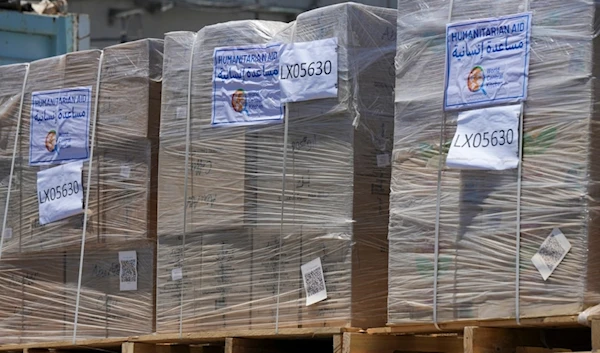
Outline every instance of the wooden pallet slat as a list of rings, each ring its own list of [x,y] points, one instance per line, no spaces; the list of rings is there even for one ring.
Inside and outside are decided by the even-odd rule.
[[[463,349],[463,343],[462,338],[456,335],[439,337],[407,335],[403,336],[381,336],[350,333],[344,333],[343,353],[370,353],[374,352],[383,353],[402,353],[413,352],[436,353],[462,353]]]
[[[516,328],[528,327],[537,328],[545,328],[558,327],[562,328],[573,327],[582,327],[578,320],[578,316],[574,315],[567,316],[561,316],[534,318],[523,318],[518,322],[514,319],[476,320],[463,320],[451,322],[444,322],[438,323],[438,328],[432,323],[410,323],[387,326],[388,327],[372,328],[368,329],[367,332],[373,334],[429,333],[448,332],[462,332],[465,327],[483,327]]]
[[[0,346],[0,352],[31,353],[91,353],[95,352],[110,353],[288,353],[471,353],[549,353],[572,352],[600,352],[600,318],[591,318],[591,328],[573,324],[572,319],[540,318],[533,321],[530,320],[517,325],[508,321],[482,321],[483,326],[464,326],[465,322],[455,323],[441,327],[446,328],[450,327],[454,332],[442,333],[421,332],[424,326],[414,324],[412,333],[407,327],[403,327],[401,332],[394,331],[395,327],[388,327],[387,330],[375,329],[364,331],[355,329],[324,327],[253,330],[229,330],[198,332],[179,334],[161,334],[138,336],[121,339],[103,339],[78,341],[75,345],[69,341]]]

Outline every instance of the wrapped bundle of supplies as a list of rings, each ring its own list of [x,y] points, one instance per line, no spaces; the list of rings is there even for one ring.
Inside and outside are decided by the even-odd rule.
[[[398,48],[396,62],[395,132],[390,202],[389,247],[389,291],[388,324],[417,322],[440,323],[460,320],[509,319],[569,315],[577,315],[585,309],[600,302],[600,281],[595,252],[598,245],[598,160],[598,117],[596,105],[594,53],[596,42],[596,3],[587,1],[502,0],[479,4],[468,1],[400,0],[398,4]]]
[[[393,122],[393,91],[396,11],[348,3],[302,13],[293,24],[259,21],[241,21],[209,26],[196,33],[178,32],[166,34],[159,168],[157,310],[157,332],[187,332],[205,329],[297,327],[302,326],[371,326],[385,324],[388,198]],[[289,103],[285,112],[279,81],[301,77],[301,69],[305,75],[334,75],[334,81],[320,92],[330,93],[317,99]],[[310,42],[311,56],[306,63],[284,62],[285,44]],[[319,56],[325,44],[334,58]]]
[[[0,343],[12,343],[64,339],[102,337],[121,337],[153,331],[157,176],[163,41],[149,39],[109,47],[103,50],[82,51],[20,65],[0,66],[0,77],[3,83],[0,91],[0,206],[4,230],[0,250],[0,275],[2,303],[0,307]],[[80,258],[83,239],[86,250]]]

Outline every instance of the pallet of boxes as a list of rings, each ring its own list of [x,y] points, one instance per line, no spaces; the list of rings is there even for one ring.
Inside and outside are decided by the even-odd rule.
[[[369,331],[373,333],[398,333],[464,331],[466,352],[483,351],[500,347],[514,352],[515,345],[568,349],[575,341],[552,346],[553,338],[569,336],[570,331],[544,335],[535,330],[510,331],[499,327],[570,327],[587,324],[600,301],[599,266],[595,259],[598,243],[598,137],[597,89],[596,85],[597,3],[586,1],[503,0],[491,2],[398,1],[398,47],[396,61],[395,134],[390,198],[388,327]],[[594,342],[599,342],[600,332],[594,332]],[[590,346],[589,332],[585,343]]]
[[[262,21],[239,21],[207,26],[197,33],[177,32],[166,34],[159,165],[157,309],[157,334],[209,331],[276,330],[288,328],[365,328],[384,324],[386,303],[388,194],[393,126],[393,88],[396,11],[349,3],[304,12],[291,24]],[[306,74],[319,72],[318,55],[313,55],[314,65],[285,62],[280,44],[309,42],[316,48],[328,47],[337,63],[323,59],[320,70],[337,76],[323,91],[327,95],[283,104],[278,81],[299,76],[301,65]]]
[[[123,337],[135,334],[150,333],[154,330],[154,299],[157,171],[163,41],[149,39],[109,47],[103,50],[82,51],[23,64],[0,66],[0,174],[0,206],[3,230],[0,252],[0,343],[26,343],[91,338]]]

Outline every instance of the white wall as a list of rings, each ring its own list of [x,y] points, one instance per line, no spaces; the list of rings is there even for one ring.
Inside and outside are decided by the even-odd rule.
[[[294,17],[286,14],[277,14],[261,13],[258,17],[255,13],[247,12],[219,12],[203,10],[194,10],[183,7],[176,6],[167,11],[151,14],[145,11],[141,17],[141,24],[138,18],[129,19],[128,40],[150,37],[162,38],[165,32],[181,30],[197,31],[207,25],[234,20],[258,18],[268,20],[290,21]],[[69,12],[85,13],[90,16],[91,28],[91,47],[96,48],[102,48],[108,45],[119,43],[121,32],[121,23],[117,20],[109,25],[109,8],[127,10],[135,8],[134,0],[69,0]],[[294,0],[295,6],[312,5],[323,6],[344,1],[329,0],[309,1]],[[395,6],[396,0],[364,0],[359,2],[377,6],[386,6],[391,7]],[[281,6],[281,4],[289,5],[289,1],[280,1],[274,3]]]

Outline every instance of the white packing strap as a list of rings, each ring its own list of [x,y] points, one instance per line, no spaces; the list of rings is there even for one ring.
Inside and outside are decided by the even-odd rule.
[[[13,178],[16,156],[20,130],[21,126],[22,114],[25,92],[26,85],[30,68],[30,64],[26,64],[26,69],[23,82],[18,113],[17,124],[15,134],[15,138],[9,178],[5,209],[4,210],[3,221],[1,230],[0,235],[0,257],[1,259],[4,242],[6,225],[7,225],[7,221]]]
[[[278,254],[278,266],[277,285],[276,308],[276,312],[275,333],[278,334],[279,326],[280,299],[281,277],[281,264],[284,229],[284,212],[285,202],[287,162],[287,148],[288,142],[289,120],[289,103],[285,103],[284,110],[284,130],[283,153],[282,180],[280,220],[280,230]],[[294,43],[296,38],[296,24],[292,25],[291,39],[291,43]]]
[[[277,287],[276,308],[276,312],[275,333],[278,334],[279,324],[280,298],[281,274],[281,266],[282,250],[284,231],[284,212],[285,202],[286,180],[287,145],[288,141],[289,115],[289,103],[285,103],[284,128],[284,139],[282,177],[281,203],[280,224],[279,249],[278,250],[278,266]]]
[[[434,244],[434,267],[433,300],[433,323],[437,330],[442,331],[438,324],[437,309],[438,276],[439,268],[439,249],[440,227],[441,196],[441,185],[443,162],[443,150],[446,125],[446,115],[444,112],[440,132],[440,143],[439,150],[438,171],[437,180],[436,203],[435,233]]]
[[[515,253],[516,251],[515,262],[515,311],[516,323],[520,325],[520,259],[521,228],[520,226],[521,220],[521,199],[522,177],[523,144],[523,137],[524,103],[521,102],[519,128],[519,162],[517,172],[517,189],[516,222],[516,228],[515,232],[516,238]]]
[[[434,267],[433,300],[433,324],[438,331],[442,331],[438,323],[438,285],[439,263],[439,249],[440,227],[441,197],[441,190],[444,146],[444,139],[446,127],[446,114],[445,111],[442,117],[442,122],[440,130],[440,141],[439,150],[438,171],[437,179],[436,202],[435,232],[434,245]],[[447,22],[450,23],[452,18],[453,0],[451,0],[449,4],[449,12]]]
[[[99,96],[101,76],[102,67],[104,56],[104,52],[101,50],[98,65],[98,71],[96,85],[93,120],[91,135],[90,151],[85,199],[85,205],[83,227],[82,234],[79,266],[78,279],[74,320],[73,339],[72,338],[73,343],[76,343],[78,319],[82,281],[82,277],[84,258],[86,237],[89,209],[89,199],[93,162],[96,133],[98,108],[99,104]]]
[[[184,269],[185,253],[187,229],[188,192],[189,172],[189,159],[191,139],[191,103],[192,81],[192,72],[194,55],[196,42],[198,36],[196,32],[192,45],[189,62],[188,77],[188,84],[186,118],[186,148],[185,157],[184,188],[184,199],[183,222],[182,244],[181,261],[180,266],[183,277]],[[183,322],[184,290],[184,282],[182,277],[180,288],[180,302],[179,335],[182,339],[183,331]]]
[[[594,317],[599,315],[600,313],[600,305],[596,305],[586,309],[578,315],[577,322],[581,325],[590,327],[591,326],[590,317]]]
[[[520,103],[519,132],[519,161],[517,175],[517,187],[516,228],[515,232],[516,238],[515,253],[515,316],[517,325],[521,325],[520,318],[520,258],[521,228],[520,224],[521,222],[521,208],[522,174],[523,151],[524,131],[523,127],[524,115],[524,103]],[[529,11],[530,5],[530,0],[525,0],[525,7],[524,11]]]

